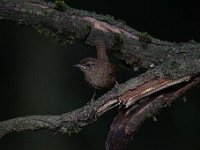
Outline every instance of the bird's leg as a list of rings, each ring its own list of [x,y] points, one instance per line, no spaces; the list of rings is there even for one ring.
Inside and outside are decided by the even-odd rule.
[[[91,103],[92,102],[96,99],[94,99],[96,95],[96,90],[95,90],[91,99]]]
[[[115,80],[115,83],[114,88],[118,88],[119,87],[119,83]]]

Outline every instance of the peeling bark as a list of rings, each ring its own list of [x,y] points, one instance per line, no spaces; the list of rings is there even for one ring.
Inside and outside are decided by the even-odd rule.
[[[140,102],[140,103],[136,108],[135,104],[128,108],[120,110],[118,115],[115,118],[111,126],[111,128],[107,138],[106,145],[107,150],[124,150],[126,149],[126,145],[128,141],[134,138],[134,136],[141,126],[145,120],[152,118],[161,111],[162,108],[167,106],[171,104],[176,98],[183,94],[194,86],[200,83],[200,78],[198,77],[193,79],[187,84],[184,84],[183,86],[176,88],[173,90],[165,90],[155,94],[148,97],[143,98]]]

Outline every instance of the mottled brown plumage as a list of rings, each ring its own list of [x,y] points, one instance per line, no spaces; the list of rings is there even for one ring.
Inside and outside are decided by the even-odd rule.
[[[101,40],[96,41],[97,58],[94,58],[90,57],[82,59],[79,64],[75,65],[75,66],[80,68],[80,70],[84,73],[85,79],[92,87],[96,89],[100,89],[112,86],[113,85],[114,85],[116,77],[115,76],[115,65],[114,65],[110,63],[106,53],[104,42]]]

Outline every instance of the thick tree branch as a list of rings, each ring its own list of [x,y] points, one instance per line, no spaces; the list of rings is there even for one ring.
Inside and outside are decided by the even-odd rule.
[[[159,96],[154,99],[155,100],[149,99],[151,96],[169,88],[178,84],[186,84],[190,88],[192,87],[190,83],[193,83],[194,79],[199,77],[200,71],[200,44],[193,41],[186,43],[172,43],[158,40],[146,34],[137,31],[120,22],[116,21],[111,17],[99,15],[90,12],[77,10],[69,7],[67,10],[62,12],[55,9],[55,5],[53,3],[49,3],[38,0],[0,0],[0,17],[1,19],[13,21],[22,24],[33,27],[39,31],[47,34],[59,40],[71,41],[76,40],[84,40],[87,45],[94,46],[95,39],[104,39],[107,48],[121,60],[122,60],[131,66],[136,65],[147,69],[148,71],[138,77],[131,79],[125,83],[115,87],[96,101],[89,104],[81,108],[59,116],[33,116],[17,118],[1,122],[0,123],[0,137],[13,132],[18,132],[28,130],[48,129],[56,132],[65,133],[75,132],[81,128],[93,122],[105,112],[117,105],[121,105],[125,107],[126,114],[130,114],[124,125],[124,130],[120,131],[131,134],[135,132],[144,120],[149,119],[149,113],[153,115],[160,111],[162,107],[163,107],[177,96],[183,94],[186,90],[173,91],[170,95],[166,93],[162,93],[164,101]],[[133,114],[131,108],[136,107],[139,102],[140,105]],[[143,100],[147,99],[144,106]],[[174,95],[177,92],[181,93]],[[192,85],[199,83],[199,81]]]
[[[68,113],[57,116],[50,116],[52,115],[44,116],[30,116],[17,118],[1,122],[0,123],[0,137],[2,137],[7,134],[14,132],[19,132],[27,130],[32,130],[47,129],[51,130],[55,132],[65,133],[69,133],[70,134],[77,131],[90,123],[92,123],[97,120],[97,118],[120,103],[119,99],[123,96],[126,91],[133,90],[139,86],[139,85],[144,83],[151,79],[156,78],[157,74],[154,73],[154,72],[150,72],[152,73],[144,74],[143,76],[136,78],[130,80],[125,83],[113,88],[111,91],[100,97],[97,101],[89,103],[89,104],[81,108]]]
[[[55,10],[55,4],[43,2],[39,0],[2,0],[0,3],[0,18],[2,19],[9,20],[34,27],[40,32],[44,32],[56,38],[64,38],[72,41],[76,39],[85,40],[88,45],[94,45],[94,41],[99,38],[105,39],[105,43],[108,49],[112,49],[112,53],[117,55],[119,59],[123,60],[130,65],[137,65],[149,69],[155,66],[159,66],[163,73],[163,75],[169,78],[175,78],[200,72],[200,46],[197,42],[179,43],[181,44],[167,42],[158,40],[143,33],[141,33],[121,23],[116,21],[110,17],[99,15],[85,11],[82,11],[70,8],[63,12]]]

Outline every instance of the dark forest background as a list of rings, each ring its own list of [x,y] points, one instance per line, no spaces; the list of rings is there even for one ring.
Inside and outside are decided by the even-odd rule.
[[[93,94],[93,90],[84,82],[82,74],[72,66],[81,59],[88,56],[95,56],[95,49],[87,47],[80,42],[76,42],[71,45],[63,45],[54,41],[49,38],[39,34],[34,30],[30,28],[6,21],[0,21],[0,121],[20,116],[53,114],[58,115],[78,108],[86,104]],[[117,19],[125,21],[131,27],[139,31],[148,33],[156,38],[174,42],[186,42],[192,39],[200,42],[200,0],[133,0],[135,1],[127,0],[119,1],[109,0],[68,0],[66,3],[70,6],[76,8],[90,11],[94,11],[100,14],[110,15]],[[129,142],[127,150],[144,150],[200,150],[200,98],[199,87],[197,87],[186,94],[157,116],[157,123],[152,120],[148,120],[136,135],[133,141]],[[117,114],[117,109],[107,113],[94,124],[92,124],[85,128],[80,133],[69,136],[67,135],[56,135],[48,131],[26,132],[6,136],[0,140],[0,150],[41,150],[45,149],[50,150],[80,150],[84,149],[93,150],[103,150],[106,137],[113,118]],[[121,68],[118,74],[118,81],[121,83],[135,74]],[[98,96],[103,93],[99,92]]]

